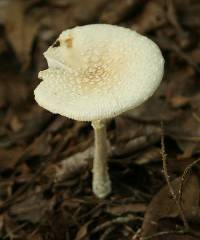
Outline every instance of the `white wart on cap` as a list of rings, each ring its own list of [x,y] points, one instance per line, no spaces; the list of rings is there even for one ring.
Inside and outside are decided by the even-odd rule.
[[[155,43],[149,39],[131,30],[122,27],[104,24],[95,24],[72,28],[61,33],[57,40],[44,54],[47,60],[49,69],[39,72],[39,78],[44,79],[35,90],[35,98],[38,104],[50,111],[76,120],[87,121],[91,121],[112,118],[121,113],[134,108],[141,104],[152,95],[159,85],[163,75],[164,64],[164,60],[159,49]]]

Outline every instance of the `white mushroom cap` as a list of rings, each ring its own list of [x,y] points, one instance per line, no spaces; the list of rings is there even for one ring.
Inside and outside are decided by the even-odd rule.
[[[47,60],[49,68],[39,73],[39,78],[44,79],[35,90],[35,98],[39,105],[54,113],[57,113],[70,118],[83,121],[90,121],[111,118],[121,113],[134,108],[141,104],[152,95],[158,86],[163,76],[164,60],[158,46],[151,40],[131,30],[122,27],[104,24],[95,24],[77,27],[62,32],[58,39],[44,54]]]

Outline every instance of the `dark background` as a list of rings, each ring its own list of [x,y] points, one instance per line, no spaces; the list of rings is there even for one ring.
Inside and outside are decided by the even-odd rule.
[[[104,239],[119,240],[128,239],[187,240],[200,239],[197,232],[200,223],[199,200],[199,179],[200,175],[198,163],[190,171],[183,184],[182,203],[185,216],[192,229],[192,233],[182,235],[183,226],[178,210],[168,190],[162,169],[162,157],[160,151],[160,141],[162,133],[161,121],[163,121],[169,175],[174,189],[178,191],[181,176],[185,168],[198,160],[200,152],[200,17],[200,0],[192,0],[56,0],[0,0],[0,239],[43,240],[67,240]],[[58,115],[54,115],[39,107],[34,100],[33,91],[39,82],[37,77],[38,71],[46,68],[46,63],[42,54],[54,41],[62,30],[89,23],[110,23],[131,28],[149,37],[159,45],[166,61],[164,78],[160,87],[153,97],[139,108],[109,122],[108,133],[112,148],[109,160],[109,165],[113,188],[111,196],[104,200],[97,200],[91,190],[91,175],[93,140],[93,133],[89,123],[73,121]],[[139,238],[141,230],[143,237]]]

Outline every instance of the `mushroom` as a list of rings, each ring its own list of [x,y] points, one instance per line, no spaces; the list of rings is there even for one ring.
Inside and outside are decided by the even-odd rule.
[[[164,62],[161,52],[156,44],[149,39],[127,28],[106,24],[90,24],[92,25],[79,26],[62,32],[56,41],[44,54],[48,64],[48,69],[40,72],[38,77],[43,80],[35,90],[35,98],[39,105],[52,112],[80,121],[91,121],[95,136],[95,150],[93,166],[93,181],[92,183],[93,191],[97,197],[102,198],[106,197],[111,191],[111,182],[109,177],[107,164],[108,156],[106,130],[106,120],[112,118],[141,104],[151,96],[159,85],[163,76]]]

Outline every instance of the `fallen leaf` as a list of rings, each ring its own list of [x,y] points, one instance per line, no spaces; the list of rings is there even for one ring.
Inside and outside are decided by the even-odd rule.
[[[6,107],[9,105],[10,105],[17,108],[18,107],[25,103],[30,96],[30,90],[28,86],[25,81],[25,78],[19,75],[19,74],[7,72],[6,74],[1,74],[0,79],[0,85],[1,83],[0,92],[0,108]],[[17,92],[16,90],[17,88]]]
[[[134,0],[115,0],[108,2],[108,3],[103,10],[100,16],[99,21],[105,23],[112,24],[116,24],[121,21],[125,18],[132,12],[134,11],[134,7],[136,10],[138,6],[142,4],[142,1]]]
[[[178,8],[180,9],[181,8],[182,19],[181,20],[182,24],[187,27],[195,29],[195,31],[199,32],[200,26],[200,14],[199,16],[200,6],[199,1],[191,5],[189,6],[191,7],[187,7],[187,5],[184,7],[183,1],[180,1]]]
[[[90,220],[89,222],[88,222],[81,226],[80,227],[76,235],[74,240],[83,240],[88,234],[88,227],[91,222]]]
[[[148,147],[149,146],[153,143],[159,141],[161,132],[160,127],[140,123],[129,119],[128,122],[126,118],[117,118],[116,121],[117,128],[116,129],[117,141],[119,141],[112,146],[112,156],[117,157],[121,156],[126,156],[130,155],[135,152]],[[122,123],[124,122],[125,124]]]
[[[28,194],[25,195],[27,196],[22,196],[23,200],[17,202],[13,205],[10,207],[8,211],[10,216],[17,219],[19,221],[28,221],[32,223],[36,223],[40,221],[45,212],[47,211],[49,206],[50,206],[49,202],[45,199],[43,198],[42,193],[33,193],[35,194],[30,193]]]
[[[14,168],[15,165],[19,156],[22,154],[23,150],[21,147],[17,147],[10,149],[6,149],[0,148],[0,172],[2,172],[6,170]]]
[[[10,139],[14,142],[26,142],[35,137],[40,133],[43,129],[54,117],[54,115],[47,111],[43,109],[36,105],[30,110],[29,115],[27,112],[26,120],[23,127],[17,132],[16,133],[12,135],[12,139]]]
[[[113,215],[120,216],[123,214],[132,213],[141,213],[146,211],[146,204],[140,203],[127,203],[129,204],[114,205],[109,206],[106,208],[106,212],[108,212],[108,213]]]
[[[200,64],[200,49],[198,48],[194,49],[194,50],[190,52],[190,56],[194,62],[197,62],[195,63]]]
[[[187,97],[181,96],[182,95],[177,95],[173,97],[170,99],[170,101],[171,103],[174,108],[178,108],[186,106],[190,101],[191,100]]]
[[[4,226],[5,224],[4,229],[5,227],[4,231],[5,235],[4,236],[6,235],[7,238],[14,239],[18,238],[19,239],[20,237],[24,238],[24,237],[23,233],[22,234],[20,230],[21,226],[19,225],[18,225],[16,221],[11,217],[7,214],[4,214]],[[17,230],[16,232],[17,228],[19,228],[18,231]],[[21,231],[23,232],[23,230]]]
[[[4,25],[3,24],[5,23],[6,15],[6,11],[11,0],[1,0],[0,3],[0,24]]]
[[[188,158],[192,157],[193,154],[198,153],[199,153],[200,139],[200,119],[198,119],[198,115],[196,115],[190,110],[185,110],[183,113],[179,118],[175,119],[173,123],[172,122],[165,127],[166,131],[166,134],[172,138],[173,139],[175,139],[178,145],[183,152],[182,154],[179,154],[179,158]]]
[[[5,22],[5,26],[8,39],[12,46],[23,68],[26,68],[29,64],[31,59],[31,55],[32,45],[38,29],[40,22],[41,21],[37,21],[33,19],[35,18],[29,16],[25,11],[26,11],[27,2],[22,0],[14,0],[16,1],[11,1],[7,9],[8,9],[6,15],[7,17]]]
[[[138,156],[134,161],[134,163],[140,165],[147,164],[153,162],[157,162],[161,160],[160,149],[155,147],[148,149],[146,149],[146,151]]]
[[[2,213],[0,216],[0,232],[2,232],[3,228],[5,223],[4,216]]]
[[[96,19],[97,19],[97,17],[101,12],[101,10],[104,6],[107,1],[105,0],[85,0],[83,5],[82,0],[78,0],[74,1],[68,1],[68,5],[62,8],[56,8],[50,9],[46,12],[46,16],[48,19],[50,27],[56,31],[57,33],[63,30],[73,27],[77,25],[82,25],[90,23]]]
[[[89,163],[88,159],[92,158],[94,149],[93,147],[94,146],[90,147],[84,151],[79,153],[77,153],[67,158],[62,160],[59,164],[54,167],[56,167],[55,180],[56,182],[61,181],[67,178],[69,178],[80,172],[85,170],[88,167]]]
[[[170,105],[166,100],[165,93],[162,88],[162,86],[165,90],[166,88],[162,82],[160,87],[154,96],[153,96],[143,104],[135,109],[131,110],[126,113],[125,112],[126,116],[133,118],[133,119],[148,123],[160,123],[160,121],[169,122],[171,122],[179,116],[182,112],[178,109],[173,109]]]
[[[168,218],[174,218],[179,216],[179,212],[177,207],[170,193],[167,185],[165,185],[153,198],[147,209],[142,227],[142,235],[144,236],[148,236],[153,234],[156,233],[159,226],[159,222],[161,219]],[[182,199],[182,205],[184,213],[186,217],[190,216],[193,208],[199,206],[199,184],[198,179],[196,175],[193,174],[189,176],[189,177],[185,183],[183,190]],[[180,182],[180,178],[178,178],[171,182],[175,192],[178,193]]]
[[[142,13],[138,17],[134,19],[130,25],[131,29],[133,29],[138,32],[143,33],[145,33],[149,31],[154,30],[159,27],[163,26],[167,21],[166,18],[166,14],[161,4],[158,3],[158,1],[148,1]]]
[[[181,47],[184,48],[189,47],[189,46],[191,43],[191,41],[188,33],[185,31],[184,30],[179,22],[178,11],[177,7],[174,2],[173,0],[170,0],[166,1],[166,13],[168,20],[172,26],[173,26],[176,31],[176,39]]]

